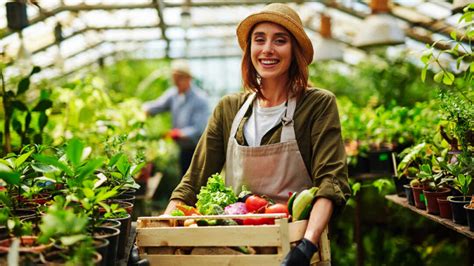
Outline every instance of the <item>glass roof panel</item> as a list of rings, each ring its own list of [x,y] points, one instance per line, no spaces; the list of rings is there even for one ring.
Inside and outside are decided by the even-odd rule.
[[[54,43],[54,30],[58,22],[62,24],[62,32],[65,39],[61,44],[61,54],[71,71],[70,62],[89,62],[98,56],[119,51],[130,51],[143,57],[153,58],[166,56],[166,42],[164,38],[171,40],[169,49],[171,57],[194,56],[238,56],[240,52],[235,36],[235,29],[239,21],[252,12],[260,9],[265,5],[245,3],[238,5],[233,1],[226,5],[224,1],[196,0],[189,1],[179,0],[162,0],[165,8],[162,12],[164,19],[165,37],[160,26],[159,13],[151,0],[39,0],[40,7],[28,4],[28,15],[31,22],[38,22],[23,30],[24,48],[31,53],[33,62],[43,65],[52,65],[57,60],[58,48]],[[305,2],[301,4],[289,3],[301,16],[310,37],[316,43],[319,39],[320,15],[323,11],[332,17],[332,34],[334,39],[344,42],[349,55],[346,61],[355,62],[362,51],[349,47],[363,20],[360,16],[366,16],[371,13],[368,0],[336,0],[334,6],[329,7],[325,5],[326,1]],[[430,26],[417,23],[416,17],[431,19],[442,26],[456,26],[461,14],[452,14],[450,0],[392,0],[392,5],[412,12],[413,16],[398,16],[404,24],[404,29],[414,30],[426,39],[438,40],[447,38],[447,34],[432,34]],[[8,0],[0,0],[0,51],[13,58],[17,56],[20,46],[20,39],[16,33],[10,33],[7,29],[5,4]],[[182,5],[190,3],[191,22],[188,29],[182,28]],[[408,38],[405,47],[409,49],[416,49],[411,43],[420,43],[413,39]],[[91,5],[86,9],[77,11],[81,5]],[[63,12],[56,13],[61,3]],[[52,16],[44,18],[45,11]],[[426,27],[421,31],[415,27]],[[129,4],[132,8],[126,8]]]

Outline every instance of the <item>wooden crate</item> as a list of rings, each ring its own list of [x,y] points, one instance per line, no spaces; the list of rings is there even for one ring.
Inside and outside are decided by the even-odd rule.
[[[137,232],[136,243],[139,249],[140,257],[148,259],[152,265],[189,265],[194,266],[201,265],[212,266],[233,265],[231,266],[245,265],[272,266],[279,265],[291,247],[291,243],[302,239],[307,225],[307,221],[299,221],[291,223],[280,214],[260,214],[256,215],[231,215],[209,216],[198,216],[203,219],[239,219],[252,217],[257,218],[265,217],[272,218],[277,218],[274,225],[240,226],[242,225],[228,226],[178,227],[170,227],[178,220],[195,219],[196,216],[168,217],[139,217],[137,221]],[[277,250],[276,254],[260,254],[248,255],[244,254],[234,255],[194,255],[156,254],[156,248],[175,247],[228,247],[230,246],[273,247]],[[322,233],[319,245],[321,250],[312,258],[312,265],[330,265],[330,248],[327,227]]]

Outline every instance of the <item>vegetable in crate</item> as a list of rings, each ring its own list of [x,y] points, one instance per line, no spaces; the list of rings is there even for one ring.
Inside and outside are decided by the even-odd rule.
[[[237,198],[233,191],[231,187],[226,187],[223,179],[221,175],[216,173],[209,178],[206,186],[201,187],[200,193],[197,196],[198,202],[197,200],[196,206],[199,212],[204,215],[212,215],[223,214],[225,207],[236,202]]]
[[[317,191],[318,191],[318,187],[312,187],[314,188],[307,189],[297,194],[295,192],[290,198],[288,202],[288,209],[292,215],[292,221],[303,220],[308,219],[312,208],[314,199]]]

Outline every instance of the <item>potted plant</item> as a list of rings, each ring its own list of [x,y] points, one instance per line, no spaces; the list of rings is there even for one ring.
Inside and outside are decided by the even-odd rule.
[[[467,218],[466,211],[464,207],[465,205],[470,203],[472,196],[468,196],[470,183],[473,181],[471,175],[459,174],[454,181],[455,187],[457,189],[462,193],[462,196],[449,196],[448,201],[450,202],[453,215],[453,221],[458,224],[465,225],[467,224]]]
[[[440,212],[438,203],[437,198],[446,198],[450,195],[451,191],[450,189],[442,186],[443,182],[442,180],[443,176],[443,172],[434,173],[430,164],[424,164],[420,166],[420,171],[418,175],[421,178],[422,182],[428,182],[428,187],[422,191],[426,199],[426,202],[428,213],[437,215]]]
[[[410,181],[410,187],[411,187],[416,208],[426,210],[425,199],[423,192],[424,187],[423,186],[419,179],[414,179]]]
[[[467,215],[467,219],[469,228],[469,230],[474,232],[474,196],[471,196],[471,200],[470,203],[465,205],[464,207],[466,211]]]

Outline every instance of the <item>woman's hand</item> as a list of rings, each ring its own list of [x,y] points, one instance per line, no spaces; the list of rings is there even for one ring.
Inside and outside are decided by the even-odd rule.
[[[303,240],[294,248],[289,252],[283,261],[281,265],[282,266],[309,266],[310,264],[311,259],[314,253],[318,251],[318,246],[313,243],[309,240],[305,238],[303,238]]]

